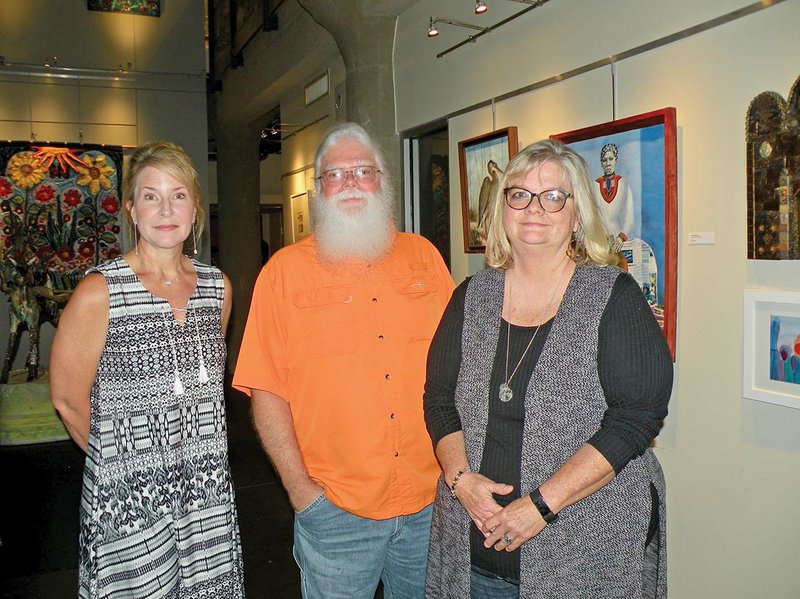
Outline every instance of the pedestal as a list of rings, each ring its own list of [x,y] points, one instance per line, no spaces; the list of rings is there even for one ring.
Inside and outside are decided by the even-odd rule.
[[[0,445],[19,445],[66,440],[69,436],[50,400],[48,375],[46,371],[39,378],[31,382],[25,382],[27,370],[17,370],[11,372],[8,384],[0,384]]]

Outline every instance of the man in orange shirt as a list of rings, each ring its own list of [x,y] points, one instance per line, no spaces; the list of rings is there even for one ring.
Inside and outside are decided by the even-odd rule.
[[[422,599],[432,504],[439,470],[424,424],[422,404],[427,349],[453,289],[453,281],[436,249],[420,236],[398,232],[393,224],[394,196],[381,152],[361,127],[349,122],[335,127],[324,139],[315,157],[316,190],[313,235],[276,253],[264,267],[256,283],[233,385],[252,396],[254,424],[287,492],[295,512],[294,548],[305,598],[372,598],[381,579],[388,597]]]

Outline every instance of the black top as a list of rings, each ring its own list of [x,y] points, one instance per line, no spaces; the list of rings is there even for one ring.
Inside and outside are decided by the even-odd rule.
[[[663,335],[637,283],[628,275],[620,275],[616,280],[599,325],[598,374],[608,406],[598,431],[587,441],[605,457],[618,474],[631,459],[641,454],[655,437],[665,416],[672,386],[672,364]],[[544,322],[510,383],[514,396],[508,403],[498,399],[499,387],[506,379],[506,361],[507,335],[510,329],[510,344],[508,348],[508,376],[513,372],[537,328],[511,325],[502,320],[491,378],[486,441],[479,473],[495,481],[514,485],[514,492],[505,496],[494,496],[499,505],[504,506],[520,496],[520,460],[524,420],[524,395],[553,321]],[[442,438],[462,429],[454,398],[461,361],[462,333],[467,280],[455,290],[433,339],[428,356],[424,403],[426,424],[435,447]],[[519,579],[519,552],[500,552],[483,548],[483,535],[473,523],[470,534],[473,566],[513,581]]]

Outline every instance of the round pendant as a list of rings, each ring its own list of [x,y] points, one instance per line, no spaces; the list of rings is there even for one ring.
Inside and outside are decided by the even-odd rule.
[[[513,398],[513,391],[507,383],[502,383],[499,388],[499,397],[500,401],[505,402],[510,402]]]

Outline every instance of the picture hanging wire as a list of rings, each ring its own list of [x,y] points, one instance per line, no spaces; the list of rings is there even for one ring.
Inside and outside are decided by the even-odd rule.
[[[616,62],[611,62],[611,75],[612,109],[612,121],[616,121],[616,111],[617,107],[616,94]]]

